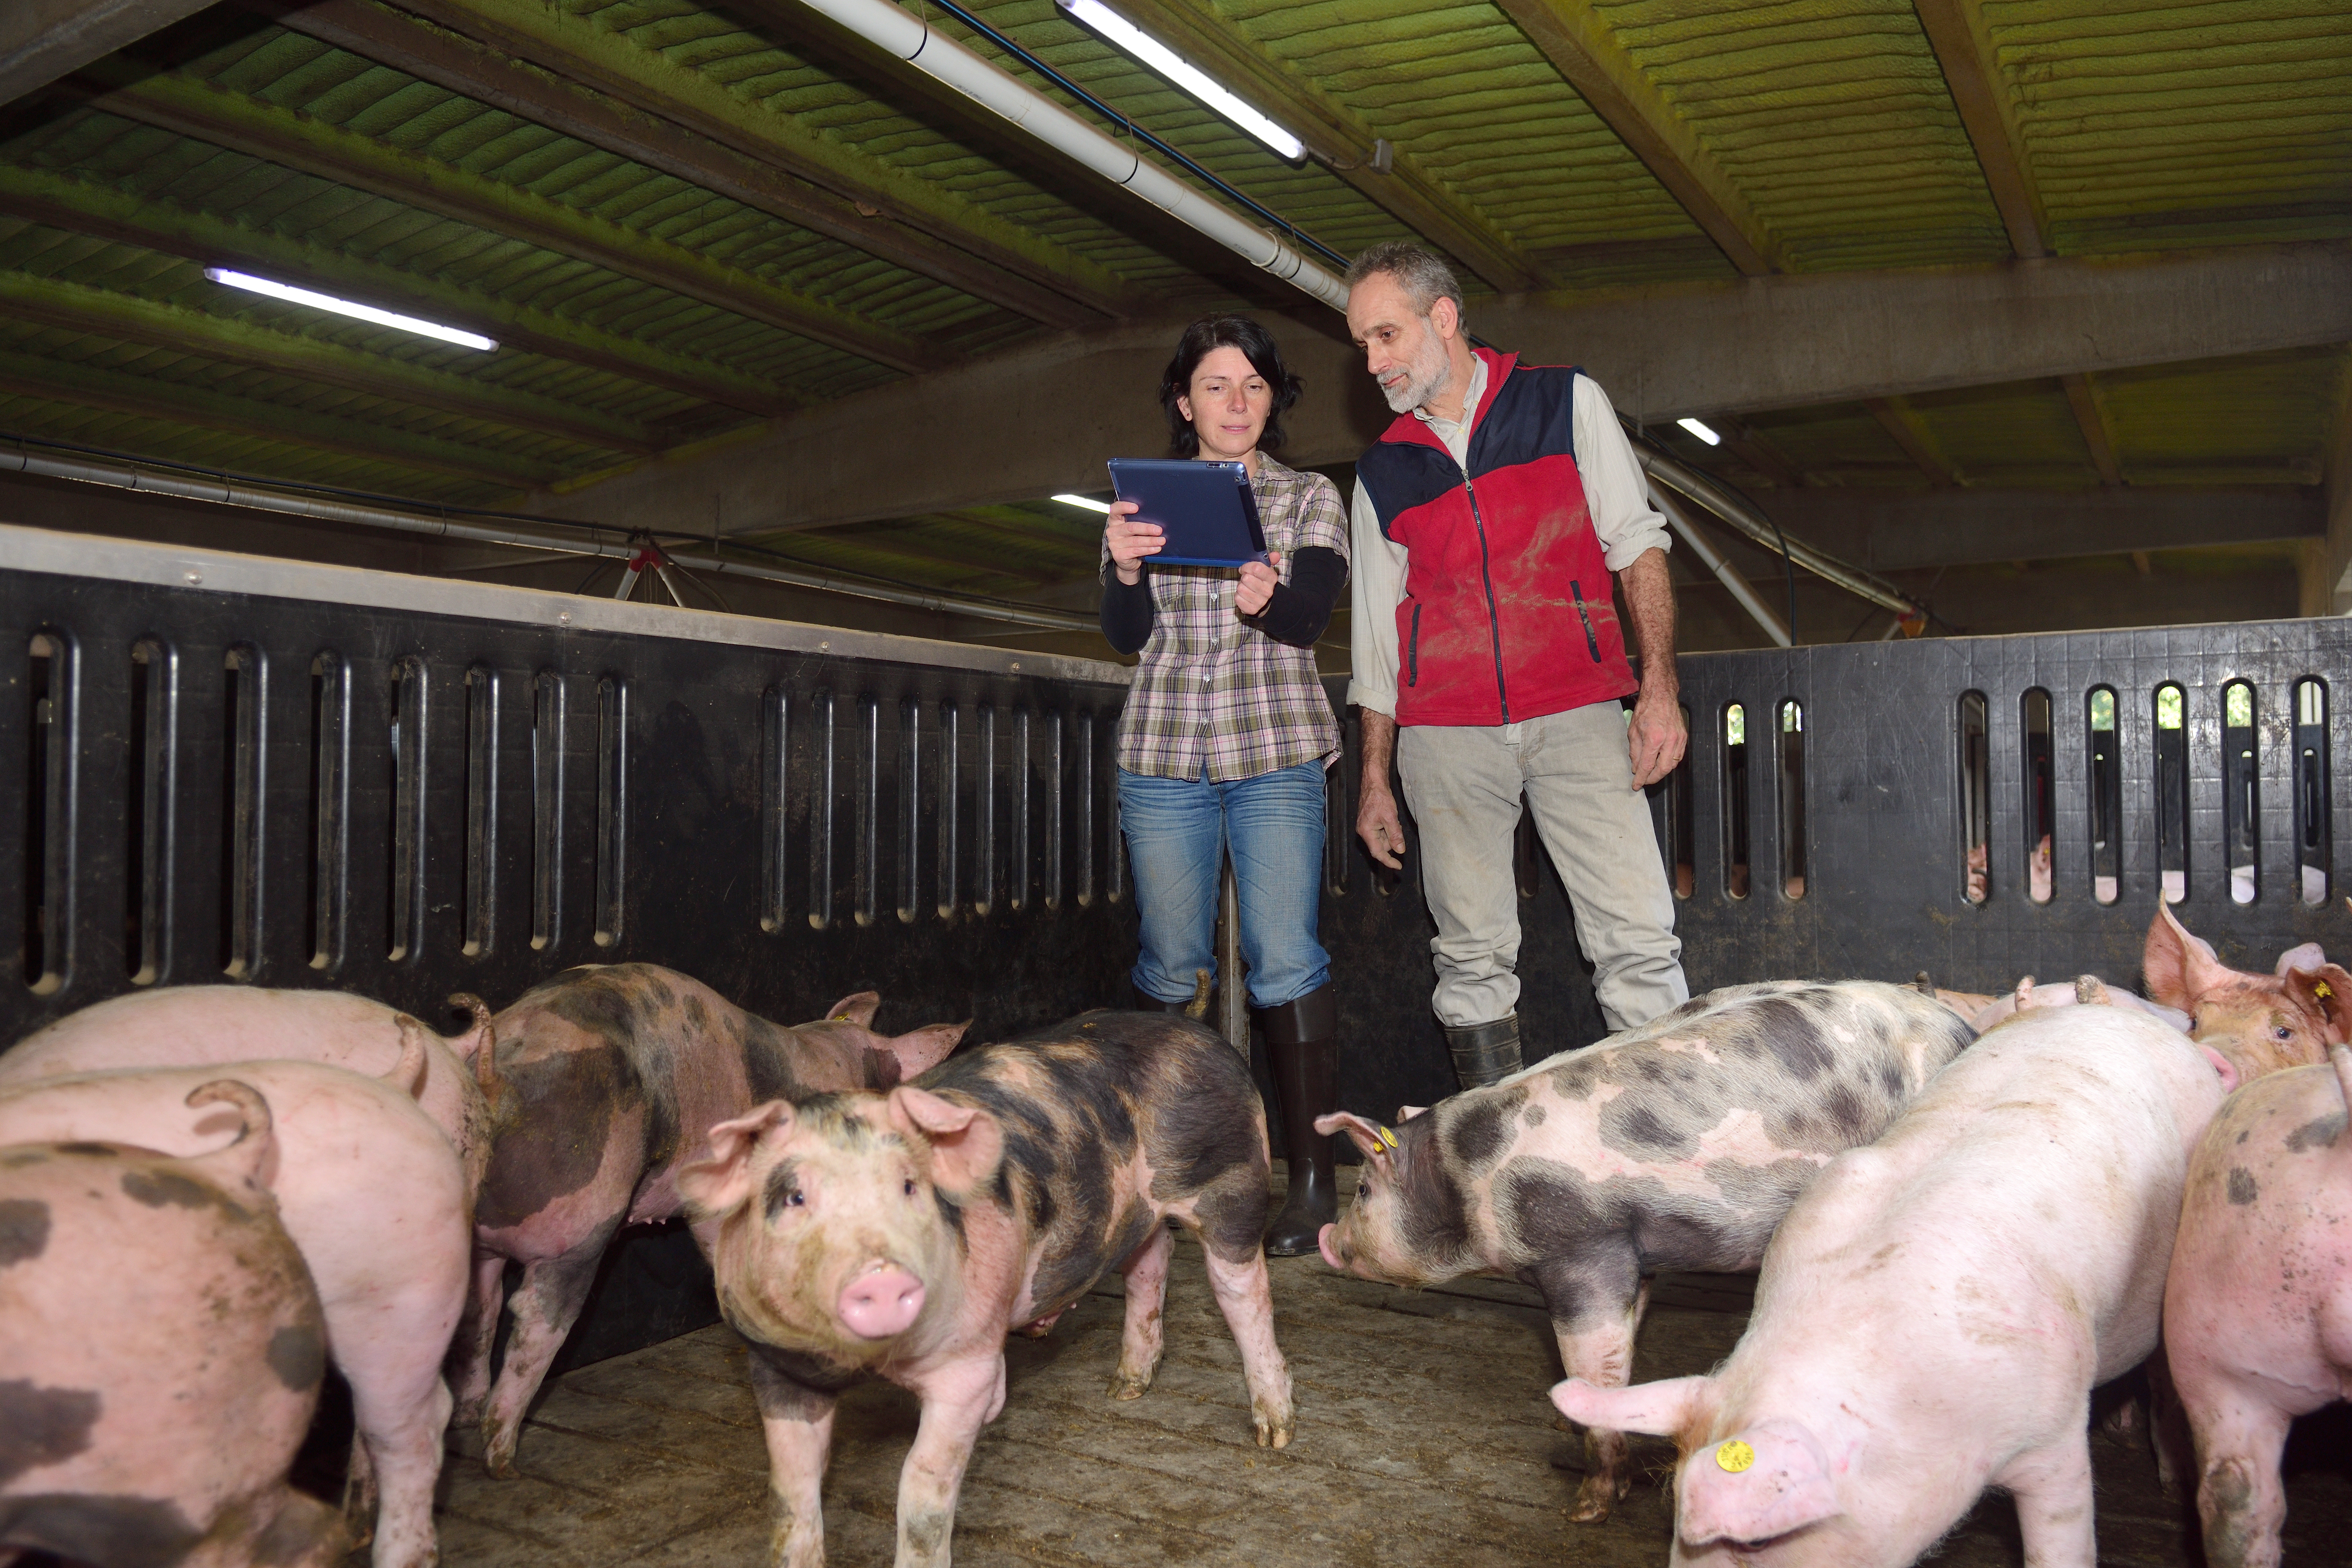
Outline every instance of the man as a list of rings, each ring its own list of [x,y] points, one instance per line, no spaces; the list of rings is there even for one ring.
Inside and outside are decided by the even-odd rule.
[[[1642,789],[1675,767],[1687,741],[1675,676],[1665,521],[1648,505],[1641,468],[1603,392],[1576,370],[1535,366],[1467,342],[1459,285],[1441,259],[1407,243],[1369,249],[1349,269],[1349,327],[1398,420],[1359,460],[1353,508],[1352,702],[1360,706],[1363,752],[1358,831],[1380,863],[1398,868],[1405,844],[1388,774],[1392,755],[1422,836],[1422,886],[1436,922],[1434,1007],[1464,1088],[1496,1081],[1521,1068],[1516,963],[1520,938],[1511,856],[1522,791],[1570,896],[1604,1018],[1612,1031],[1644,1023],[1687,1000],[1672,898]],[[1626,661],[1609,574],[1620,580],[1642,659],[1639,687]],[[1619,700],[1639,690],[1629,723]]]

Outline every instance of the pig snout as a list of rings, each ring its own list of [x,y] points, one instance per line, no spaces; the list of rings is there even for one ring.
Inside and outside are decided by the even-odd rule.
[[[858,1337],[873,1341],[891,1339],[908,1331],[920,1314],[926,1296],[924,1284],[908,1270],[887,1263],[877,1262],[844,1289],[837,1303],[838,1317]]]

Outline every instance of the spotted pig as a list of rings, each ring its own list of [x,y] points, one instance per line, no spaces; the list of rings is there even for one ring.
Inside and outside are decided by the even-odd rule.
[[[1320,1120],[1318,1129],[1346,1131],[1364,1156],[1355,1205],[1320,1237],[1325,1262],[1361,1277],[1417,1288],[1471,1273],[1519,1279],[1543,1293],[1569,1374],[1611,1387],[1624,1383],[1652,1274],[1659,1270],[1753,1270],[1782,1215],[1831,1156],[1873,1138],[1975,1037],[1951,1007],[1913,987],[1853,981],[1775,983],[1720,989],[1588,1048],[1558,1055],[1496,1085],[1459,1094],[1389,1129],[1348,1112]],[[1630,1485],[1624,1438],[1616,1431],[1587,1431],[1588,1468],[1570,1517],[1603,1521]]]
[[[0,1559],[202,1568],[325,1564],[337,1561],[344,1541],[333,1511],[289,1488],[285,1478],[313,1413],[325,1365],[324,1321],[303,1259],[279,1224],[265,1176],[277,1152],[267,1103],[246,1083],[213,1079],[188,1097],[188,1108],[229,1107],[236,1138],[200,1158],[177,1159],[111,1142],[34,1142],[0,1146]]]
[[[945,1568],[962,1475],[978,1432],[1004,1404],[1006,1331],[1054,1318],[1114,1267],[1126,1275],[1126,1330],[1110,1397],[1132,1399],[1149,1389],[1162,1352],[1161,1311],[1176,1222],[1202,1237],[1212,1289],[1239,1347],[1258,1445],[1286,1447],[1294,1429],[1289,1374],[1276,1342],[1261,1237],[1268,1205],[1269,1165],[1263,1110],[1244,1062],[1200,1024],[1165,1015],[1097,1012],[1034,1035],[954,1058],[907,1087],[771,1104],[712,1130],[712,1159],[680,1173],[698,1234],[712,1255],[724,1315],[752,1346],[753,1381],[770,1446],[776,1561],[789,1568],[814,1568],[824,1560],[820,1496],[836,1392],[874,1373],[919,1395],[921,1422],[899,1483],[896,1562],[899,1568]]]
[[[870,991],[842,998],[821,1021],[783,1028],[736,1007],[698,980],[649,964],[572,969],[534,988],[493,1020],[500,1089],[490,1110],[491,1155],[476,1209],[475,1283],[454,1371],[461,1422],[479,1417],[491,1472],[510,1477],[521,1420],[580,1311],[605,1247],[622,1226],[672,1220],[681,1213],[674,1175],[706,1150],[700,1131],[764,1101],[852,1089],[886,1089],[939,1062],[961,1039],[965,1025],[936,1025],[888,1038],[870,1029],[880,998]],[[488,1362],[509,1259],[523,1265],[522,1281],[509,1302],[514,1322],[494,1389]]]
[[[2188,931],[2161,900],[2144,946],[2143,966],[2147,994],[2155,1002],[2189,1015],[2190,1038],[2221,1052],[2246,1081],[2286,1068],[2324,1063],[2329,1045],[2352,1040],[2352,974],[2326,961],[2317,943],[2306,943],[2282,953],[2271,975],[2237,971],[2221,963],[2212,946]]]
[[[2266,1077],[2230,1096],[2210,1125],[2192,1159],[2164,1298],[2165,1357],[2193,1436],[2197,1500],[2210,1568],[2276,1568],[2286,1508],[2279,1465],[2291,1421],[2344,1397],[2352,1387],[2352,1138],[2346,1137],[2347,1104],[2352,1104],[2352,1048],[2336,1044],[2329,1065],[2295,1068]]]

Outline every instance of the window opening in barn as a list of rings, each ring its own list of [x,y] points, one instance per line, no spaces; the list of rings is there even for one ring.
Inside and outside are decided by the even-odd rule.
[[[1017,913],[1025,910],[1033,881],[1032,858],[1032,770],[1031,714],[1026,708],[1015,710],[1013,723],[1011,777],[1013,785],[1010,801],[1012,822],[1008,904]]]
[[[1077,809],[1072,837],[1076,856],[1074,899],[1080,908],[1090,908],[1095,899],[1095,873],[1097,804],[1095,782],[1095,719],[1091,711],[1081,711],[1075,719],[1072,760],[1074,777],[1070,795]]]
[[[2321,681],[2307,678],[2297,681],[2294,689],[2294,766],[2296,842],[2301,900],[2314,906],[2327,901],[2332,843],[2327,738],[2326,689]]]
[[[389,689],[389,766],[393,822],[388,846],[388,959],[395,963],[410,960],[421,951],[423,929],[426,795],[424,769],[425,730],[428,717],[426,669],[421,658],[410,656],[392,667]]]
[[[2025,882],[2030,901],[2048,903],[2054,894],[2054,791],[2053,710],[2050,692],[2038,687],[2027,689],[2021,700],[2021,749]]]
[[[829,690],[815,692],[812,708],[813,736],[810,791],[809,923],[815,930],[827,930],[833,919],[836,815],[837,740],[835,698]]]
[[[66,934],[61,907],[66,890],[56,838],[65,826],[58,781],[67,754],[58,722],[63,682],[59,669],[63,651],[61,640],[38,633],[28,639],[26,680],[28,734],[24,795],[22,977],[37,994],[49,994],[63,986],[62,956]]]
[[[937,911],[941,920],[952,921],[958,913],[961,897],[960,871],[962,775],[961,704],[943,700],[938,716],[936,775],[938,795],[936,818]]]
[[[913,923],[917,911],[921,806],[920,703],[909,698],[899,703],[898,738],[899,760],[898,830],[897,915],[901,923]]]
[[[497,672],[485,667],[469,668],[465,678],[467,710],[465,763],[467,816],[460,907],[465,920],[461,952],[469,957],[485,955],[493,950],[496,932],[500,683]]]
[[[532,852],[532,950],[543,951],[558,943],[562,904],[567,722],[565,683],[561,674],[543,670],[534,677],[531,742]]]
[[[1068,778],[1064,763],[1065,730],[1063,712],[1057,710],[1045,716],[1045,750],[1041,770],[1045,784],[1044,863],[1043,905],[1047,910],[1059,910],[1066,883],[1065,849],[1066,827],[1064,815]]]
[[[1669,868],[1675,897],[1686,900],[1694,895],[1696,881],[1695,855],[1695,792],[1693,764],[1687,747],[1684,757],[1662,784],[1662,815],[1664,829],[1664,857]],[[1687,705],[1680,705],[1685,734],[1691,733],[1691,714]]]
[[[1779,733],[1780,830],[1783,894],[1793,900],[1806,897],[1808,870],[1806,801],[1805,795],[1805,737],[1802,705],[1788,700],[1779,707]]]
[[[1982,692],[1969,690],[1959,699],[1959,793],[1963,865],[1963,897],[1968,903],[1979,906],[1989,901],[1990,888],[1989,847],[1990,781],[1990,771],[1989,703]]]
[[[2258,893],[2259,866],[2259,801],[2255,689],[2248,681],[2234,680],[2225,685],[2222,694],[2222,830],[2231,900],[2241,905],[2254,903]]]
[[[591,938],[598,947],[615,948],[623,938],[628,810],[627,685],[608,676],[598,681],[598,744],[595,921]]]
[[[857,762],[855,777],[852,912],[854,923],[861,927],[871,925],[877,916],[878,895],[879,704],[874,698],[862,696],[857,703]]]
[[[224,715],[226,729],[223,810],[222,947],[220,955],[223,971],[231,980],[250,980],[257,974],[262,959],[263,794],[266,755],[267,667],[257,648],[239,647],[227,649],[224,657]]]
[[[2189,861],[2188,838],[2189,764],[2184,689],[2177,683],[2168,682],[2158,687],[2154,695],[2155,730],[2154,762],[2155,803],[2161,896],[2166,902],[2181,902],[2186,897]]]
[[[1748,804],[1748,773],[1745,706],[1732,702],[1723,710],[1724,775],[1722,837],[1726,871],[1725,892],[1732,899],[1747,899],[1750,887]]]
[[[154,984],[167,969],[175,768],[176,655],[155,639],[142,639],[131,647],[130,795],[126,804],[127,864],[137,879],[126,901],[126,963],[133,985]]]
[[[2111,687],[2095,687],[2087,695],[2087,777],[2090,866],[2094,901],[2103,905],[2114,905],[2120,893],[2122,792],[2116,698]]]
[[[992,911],[996,897],[998,859],[999,771],[997,736],[997,710],[992,703],[982,703],[978,709],[974,780],[976,794],[974,816],[975,838],[973,858],[973,909],[983,919]]]
[[[1346,809],[1355,772],[1354,753],[1343,748],[1340,756],[1324,772],[1326,831],[1323,847],[1323,891],[1335,898],[1346,895],[1349,868],[1349,841],[1353,838],[1353,815]],[[1111,872],[1115,880],[1118,852],[1118,835],[1116,817],[1117,795],[1115,785],[1108,790],[1112,824],[1108,841]],[[1118,894],[1114,891],[1109,898],[1117,902]]]
[[[330,973],[341,968],[344,954],[349,876],[349,786],[351,681],[349,666],[336,652],[325,651],[314,658],[310,669],[311,692],[310,826],[310,847],[307,943],[310,968]]]

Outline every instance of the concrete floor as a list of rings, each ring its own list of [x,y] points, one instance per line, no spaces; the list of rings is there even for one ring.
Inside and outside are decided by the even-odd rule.
[[[1470,1567],[1474,1565],[1663,1564],[1671,1533],[1671,1504],[1657,1482],[1673,1458],[1662,1441],[1643,1448],[1651,1472],[1606,1525],[1568,1522],[1581,1445],[1556,1426],[1545,1391],[1560,1373],[1546,1320],[1522,1287],[1477,1279],[1417,1294],[1341,1278],[1311,1258],[1274,1263],[1278,1334],[1295,1376],[1298,1436],[1281,1453],[1254,1447],[1237,1355],[1211,1300],[1197,1246],[1181,1242],[1169,1291],[1166,1358],[1152,1391],[1130,1404],[1104,1397],[1119,1342],[1122,1304],[1116,1275],[1066,1315],[1047,1340],[1008,1342],[1009,1402],[975,1448],[956,1526],[955,1560],[969,1568],[1019,1564]],[[478,1438],[457,1437],[443,1483],[441,1560],[449,1568],[600,1568],[604,1564],[761,1564],[766,1561],[765,1457],[738,1341],[721,1326],[573,1373],[552,1385],[523,1433],[517,1481],[493,1481],[479,1468]],[[839,1568],[891,1563],[896,1478],[917,1424],[912,1396],[874,1382],[843,1398],[825,1495],[828,1560]],[[2161,1498],[2144,1444],[2096,1440],[2101,1562],[2147,1568],[2191,1568],[2200,1561],[2181,1510]],[[1704,1372],[1730,1350],[1744,1322],[1748,1280],[1685,1276],[1660,1281],[1639,1343],[1637,1377]],[[2352,1516],[2352,1422],[2322,1420],[2290,1449],[2288,1563],[2341,1563]],[[2011,1505],[1998,1498],[1984,1502],[1933,1561],[1958,1568],[2011,1568],[2021,1561]]]

